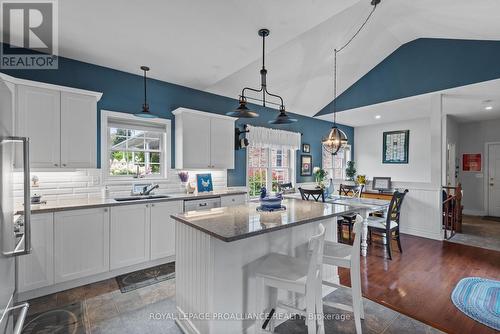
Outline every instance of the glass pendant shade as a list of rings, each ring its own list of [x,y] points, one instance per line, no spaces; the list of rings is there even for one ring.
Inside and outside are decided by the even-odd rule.
[[[226,115],[229,116],[239,118],[255,118],[259,116],[259,114],[249,109],[246,105],[246,101],[240,100],[239,103],[240,103],[239,107],[234,110],[235,111],[227,112]]]
[[[287,115],[285,110],[283,106],[281,106],[280,109],[280,113],[275,119],[268,122],[270,124],[277,124],[275,125],[284,124],[288,124],[297,122],[297,119],[291,118]]]
[[[348,144],[348,140],[346,134],[340,129],[335,125],[334,125],[331,130],[328,136],[322,139],[322,144],[326,151],[335,156],[339,150],[343,148]]]

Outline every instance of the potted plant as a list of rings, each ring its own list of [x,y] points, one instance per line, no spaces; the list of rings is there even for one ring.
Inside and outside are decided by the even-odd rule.
[[[316,184],[317,182],[317,188],[320,189],[324,189],[325,187],[325,186],[324,182],[326,178],[328,173],[323,169],[319,167],[314,167],[313,172],[315,179]]]
[[[347,162],[347,167],[345,172],[346,174],[347,180],[352,181],[353,181],[357,171],[355,167],[355,162],[351,160]]]

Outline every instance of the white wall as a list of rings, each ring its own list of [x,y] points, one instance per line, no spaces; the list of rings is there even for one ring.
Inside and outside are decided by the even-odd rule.
[[[390,176],[393,181],[406,182],[431,183],[431,133],[430,118],[425,118],[393,123],[377,124],[355,128],[355,161],[358,174],[366,174],[370,180],[375,176]],[[383,140],[383,132],[396,130],[410,130],[409,141],[409,164],[382,164]]]
[[[492,120],[477,122],[459,123],[459,145],[458,149],[460,161],[459,181],[462,183],[464,195],[463,198],[464,211],[466,214],[481,215],[486,215],[485,196],[485,179],[487,176],[487,166],[484,165],[486,155],[485,148],[485,143],[490,142],[500,142],[500,119],[498,120]],[[462,171],[462,155],[465,153],[482,153],[482,172],[466,172]]]

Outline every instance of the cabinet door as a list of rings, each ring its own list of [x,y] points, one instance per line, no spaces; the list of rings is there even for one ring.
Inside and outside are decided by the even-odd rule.
[[[224,207],[233,206],[237,205],[244,204],[246,200],[246,195],[244,194],[239,194],[237,195],[221,196],[221,206]]]
[[[104,272],[109,271],[109,208],[99,208],[97,209],[87,209],[58,212],[54,214],[54,236],[55,240],[54,244],[55,264],[55,282],[58,283]]]
[[[20,85],[18,88],[18,111],[16,114],[16,122],[17,136],[30,137],[30,161],[31,167],[59,167],[60,163],[60,91]]]
[[[211,162],[211,168],[234,169],[234,157],[235,153],[234,144],[234,121],[230,119],[212,118],[211,121],[211,138],[210,142]]]
[[[175,222],[170,216],[170,215],[182,212],[183,206],[182,201],[172,201],[170,202],[164,202],[151,204],[151,260],[158,259],[174,255],[175,253]]]
[[[141,204],[137,205],[129,205],[119,206],[111,208],[111,231],[110,258],[111,270],[149,261],[150,255],[150,215],[149,204]]]
[[[97,147],[97,102],[95,97],[73,93],[61,92],[61,166],[71,168],[96,168],[96,163],[97,155],[96,151]]]
[[[210,160],[210,118],[206,116],[197,114],[185,113],[182,116],[182,162],[183,166],[178,168],[210,168],[211,163]]]
[[[54,254],[53,225],[53,213],[45,214],[34,214],[31,219],[31,231],[32,251],[30,254],[22,256],[18,258],[18,291],[23,292],[44,287],[54,284],[54,263],[53,258]]]

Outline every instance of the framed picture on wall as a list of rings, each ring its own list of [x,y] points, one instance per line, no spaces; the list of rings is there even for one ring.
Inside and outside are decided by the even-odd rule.
[[[301,168],[300,175],[303,176],[311,176],[313,167],[312,166],[312,155],[301,155],[301,165],[300,163]]]
[[[310,153],[310,144],[303,144],[302,147],[302,151],[305,153]]]
[[[383,163],[388,164],[408,164],[409,158],[409,130],[397,130],[399,131],[383,132]]]
[[[475,154],[463,154],[462,160],[463,164],[462,165],[462,170],[464,171],[479,172],[481,171],[482,162],[481,164],[481,156],[480,152]]]

